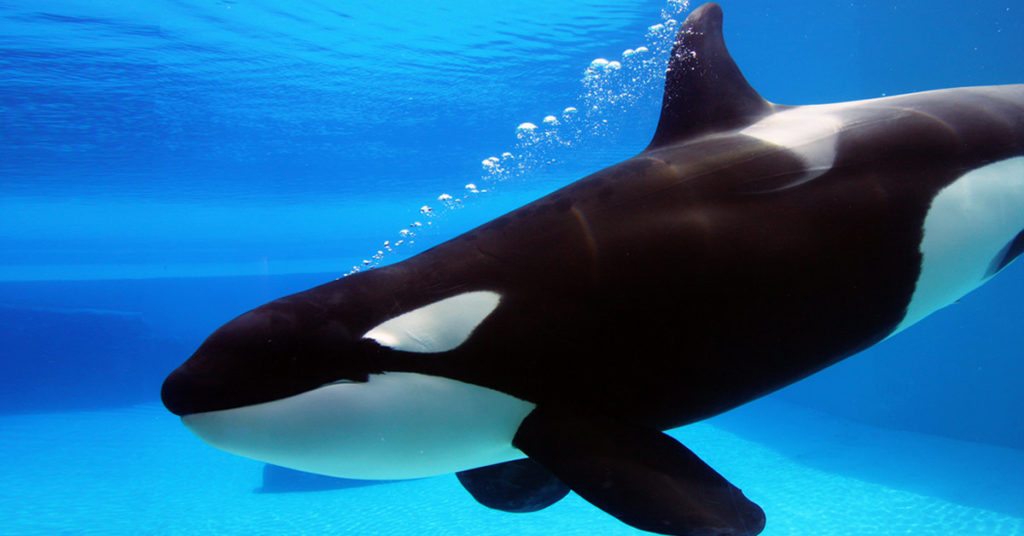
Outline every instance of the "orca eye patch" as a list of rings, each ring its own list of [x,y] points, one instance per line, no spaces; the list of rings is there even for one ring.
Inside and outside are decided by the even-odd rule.
[[[374,340],[382,346],[397,350],[416,353],[437,353],[449,351],[460,346],[470,337],[472,333],[498,306],[501,296],[493,291],[475,291],[461,294],[432,303],[394,317],[369,330],[362,338]]]

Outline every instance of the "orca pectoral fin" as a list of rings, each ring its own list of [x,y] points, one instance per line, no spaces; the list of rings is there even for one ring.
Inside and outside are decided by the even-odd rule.
[[[631,526],[655,533],[684,536],[752,536],[760,533],[766,524],[762,509],[684,446],[662,432],[606,418],[588,416],[547,408],[536,408],[522,423],[512,443],[534,460],[539,462],[586,500]]]
[[[478,502],[491,508],[508,512],[521,513],[533,512],[546,508],[564,498],[570,491],[568,486],[563,483],[542,465],[531,459],[527,458],[460,472],[456,474],[460,482]]]

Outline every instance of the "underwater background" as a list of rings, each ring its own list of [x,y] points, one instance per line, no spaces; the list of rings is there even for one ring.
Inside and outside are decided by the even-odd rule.
[[[644,148],[656,125],[668,47],[689,5],[680,1],[548,0],[389,2],[155,0],[151,2],[0,1],[0,534],[346,533],[350,534],[637,534],[574,495],[541,513],[514,516],[478,506],[452,476],[374,484],[316,478],[229,455],[200,443],[159,402],[159,382],[220,324],[261,303],[344,275],[405,258]],[[984,287],[898,336],[787,389],[714,419],[672,432],[767,511],[767,535],[1024,535],[1024,265],[1017,262]],[[1024,6],[1017,0],[822,0],[780,1],[724,0],[726,42],[751,84],[773,103],[802,104],[852,100],[946,87],[1024,82]]]

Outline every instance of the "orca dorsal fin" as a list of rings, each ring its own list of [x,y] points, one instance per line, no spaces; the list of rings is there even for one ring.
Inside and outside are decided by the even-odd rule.
[[[719,5],[710,2],[693,11],[684,22],[677,36],[668,66],[660,120],[648,150],[711,132],[731,129],[746,125],[771,112],[772,106],[751,87],[733,60],[726,47],[722,32],[723,13]]]

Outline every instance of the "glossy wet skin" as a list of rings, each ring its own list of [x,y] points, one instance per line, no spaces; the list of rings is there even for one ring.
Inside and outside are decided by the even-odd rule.
[[[349,277],[265,305],[221,327],[163,386],[164,401],[202,439],[229,452],[309,471],[365,478],[404,478],[456,471],[473,495],[488,505],[553,504],[569,489],[633,527],[668,534],[757,535],[764,527],[764,512],[687,448],[660,432],[720,413],[814,373],[897,332],[983,283],[1024,249],[1019,244],[1024,222],[1024,86],[966,88],[831,105],[794,107],[771,105],[750,88],[723,46],[720,9],[711,3],[694,11],[680,31],[668,71],[663,113],[652,145],[636,157],[608,168],[403,262]],[[479,470],[494,463],[514,470]]]
[[[878,106],[830,112],[841,119],[851,112],[858,126],[836,135],[834,166],[808,175],[804,154],[736,131],[657,148],[595,174],[406,261],[330,283],[268,304],[221,327],[164,385],[165,404],[179,415],[272,401],[340,380],[364,382],[369,374],[390,371],[427,373],[483,386],[529,401],[581,404],[633,418],[663,429],[711,416],[801,378],[887,337],[902,321],[921,268],[922,222],[935,194],[959,176],[967,162],[999,159],[1021,151],[1012,121],[981,129],[1018,108],[1013,87],[991,94],[976,89],[946,105],[946,91],[883,100]],[[490,290],[502,295],[502,304],[460,348],[427,357],[380,347],[361,336],[387,319],[463,292]],[[897,164],[899,181],[881,171]]]

